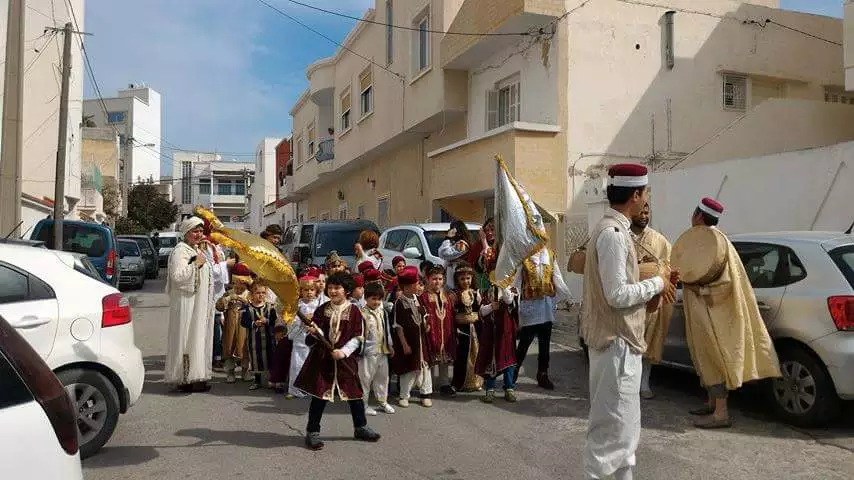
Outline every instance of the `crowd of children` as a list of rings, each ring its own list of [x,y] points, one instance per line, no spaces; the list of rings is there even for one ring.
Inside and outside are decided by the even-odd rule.
[[[485,390],[482,400],[487,403],[494,402],[497,377],[503,374],[504,400],[515,403],[517,303],[514,289],[480,288],[494,258],[490,226],[487,222],[475,266],[458,257],[447,268],[422,261],[420,268],[407,265],[404,257],[395,257],[389,270],[381,271],[382,256],[377,249],[377,238],[374,232],[363,232],[356,247],[355,272],[333,251],[327,258],[324,267],[308,266],[299,271],[298,317],[286,325],[277,313],[268,288],[239,263],[232,269],[232,286],[217,303],[217,309],[225,314],[224,349],[227,382],[236,382],[235,369],[239,364],[243,378],[252,382],[250,389],[271,387],[291,398],[311,397],[306,444],[311,449],[324,448],[319,436],[321,418],[327,402],[338,398],[349,403],[356,439],[376,441],[380,436],[367,426],[366,416],[396,413],[390,402],[390,387],[397,386],[398,407],[408,408],[414,391],[422,408],[433,406],[433,369],[437,369],[438,393],[447,396]],[[458,252],[468,250],[470,239],[461,238],[455,228],[448,234]],[[371,392],[376,400],[376,408],[369,406]],[[452,271],[450,283],[445,274]]]

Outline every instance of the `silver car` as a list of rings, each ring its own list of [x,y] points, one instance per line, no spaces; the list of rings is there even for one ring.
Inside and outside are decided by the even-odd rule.
[[[769,402],[784,421],[798,426],[813,427],[824,425],[836,417],[844,400],[854,400],[854,283],[854,236],[831,232],[780,232],[774,233],[730,235],[731,240],[740,256],[754,290],[761,314],[775,345],[781,364],[782,378],[764,382]],[[662,363],[680,368],[694,369],[685,336],[684,313],[680,299],[676,304],[664,348]]]
[[[145,263],[139,246],[135,240],[119,239],[118,243],[119,251],[119,255],[120,277],[119,282],[120,286],[130,286],[137,289],[143,288],[146,275]]]

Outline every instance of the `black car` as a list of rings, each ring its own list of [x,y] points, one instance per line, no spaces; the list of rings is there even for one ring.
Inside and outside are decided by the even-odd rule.
[[[286,229],[280,248],[294,265],[322,265],[327,255],[332,251],[336,251],[343,260],[353,267],[355,255],[354,246],[362,230],[371,230],[379,235],[379,230],[373,222],[366,220],[326,220],[322,221],[312,221],[293,224]]]
[[[158,251],[150,237],[143,235],[119,235],[117,239],[125,239],[135,241],[139,246],[145,265],[145,277],[148,279],[156,279],[159,274],[159,262]]]

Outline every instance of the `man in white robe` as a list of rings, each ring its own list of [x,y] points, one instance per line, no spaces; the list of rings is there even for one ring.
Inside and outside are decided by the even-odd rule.
[[[210,390],[208,383],[212,376],[211,360],[213,351],[213,314],[215,302],[213,290],[212,268],[199,244],[204,237],[202,220],[197,217],[190,217],[181,223],[179,230],[182,235],[182,241],[178,243],[169,258],[166,291],[170,298],[169,324],[165,374],[165,382],[177,385],[180,390],[186,392],[200,392]]]
[[[671,301],[676,288],[661,275],[640,282],[637,257],[630,229],[630,218],[643,208],[648,199],[647,168],[640,165],[624,164],[609,168],[609,183],[607,194],[610,205],[603,218],[591,233],[590,247],[587,251],[584,278],[584,298],[581,317],[582,335],[589,347],[590,379],[590,411],[589,426],[584,453],[585,478],[592,479],[606,478],[612,475],[618,480],[630,480],[640,437],[640,390],[642,356],[646,348],[644,337],[646,303],[664,290],[666,300]]]

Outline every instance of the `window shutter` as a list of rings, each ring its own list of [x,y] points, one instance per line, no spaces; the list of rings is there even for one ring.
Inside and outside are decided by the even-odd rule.
[[[498,127],[499,122],[498,113],[498,90],[489,90],[487,93],[487,112],[486,125],[488,131]]]
[[[372,74],[370,67],[361,73],[360,78],[360,92],[364,92],[366,89],[372,85]]]
[[[509,121],[511,122],[520,121],[520,87],[519,83],[513,83],[510,88],[510,110]]]
[[[350,93],[348,92],[341,97],[341,112],[343,113],[350,109],[351,106]]]

